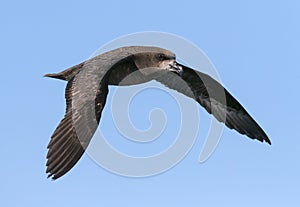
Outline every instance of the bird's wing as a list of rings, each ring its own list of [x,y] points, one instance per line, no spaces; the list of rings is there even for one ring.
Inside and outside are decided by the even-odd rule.
[[[125,58],[128,58],[129,54],[125,53],[120,53],[116,50],[110,53],[106,53],[84,62],[76,74],[69,81],[67,85],[65,95],[67,108],[65,115],[51,137],[48,147],[47,162],[47,169],[48,177],[56,179],[68,172],[78,161],[87,147],[91,139],[97,128],[101,115],[102,110],[105,104],[108,91],[109,78],[112,68]],[[124,68],[128,65],[124,64]]]
[[[88,63],[83,66],[84,71],[82,70],[68,82],[65,93],[66,103],[67,106],[65,115],[51,137],[50,143],[48,144],[47,165],[46,173],[50,173],[47,176],[56,179],[68,172],[77,162],[80,158],[88,145],[98,125],[103,107],[104,107],[108,91],[108,86],[104,77],[108,69],[104,64],[100,70],[98,70],[99,65],[95,65]]]
[[[271,143],[265,132],[262,129],[237,100],[219,83],[208,75],[192,69],[183,65],[179,64],[183,70],[183,74],[179,76],[173,73],[165,73],[157,78],[155,79],[160,82],[166,86],[194,99],[219,121],[224,122],[229,129],[234,129],[240,133],[244,134],[253,139],[256,139],[262,142],[265,141],[270,144]]]

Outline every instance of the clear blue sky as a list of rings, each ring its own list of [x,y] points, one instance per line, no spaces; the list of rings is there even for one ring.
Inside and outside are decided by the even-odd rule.
[[[300,3],[296,1],[232,1],[159,1],[153,0],[147,3],[140,1],[81,1],[55,1],[47,2],[29,0],[0,2],[1,88],[1,148],[0,153],[1,165],[0,206],[189,206],[299,206],[300,168],[299,164],[300,150],[299,128],[300,118],[299,105],[300,57],[300,29],[299,25],[300,13]],[[198,164],[198,156],[203,143],[203,136],[200,134],[193,148],[184,160],[167,172],[156,176],[145,178],[131,178],[115,175],[98,166],[86,154],[69,174],[56,181],[45,178],[46,148],[53,131],[64,114],[65,106],[64,94],[65,82],[42,78],[43,73],[57,72],[85,60],[102,45],[122,35],[149,30],[174,33],[191,41],[204,51],[215,65],[225,85],[265,129],[272,141],[272,146],[248,139],[231,130],[225,129],[216,151],[208,161],[202,164]],[[100,126],[104,133],[112,135],[113,143],[117,145],[122,138],[115,132],[106,109]],[[146,110],[139,116],[132,111],[132,115],[138,127],[147,126]],[[200,108],[201,124],[208,125],[210,117]],[[154,97],[162,95],[158,92],[150,95]]]

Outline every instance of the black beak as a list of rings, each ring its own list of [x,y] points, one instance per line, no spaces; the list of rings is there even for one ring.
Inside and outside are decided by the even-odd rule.
[[[170,69],[169,70],[176,73],[181,76],[183,74],[183,70],[181,66],[176,63],[178,62],[174,61],[174,63],[170,64],[169,63]]]

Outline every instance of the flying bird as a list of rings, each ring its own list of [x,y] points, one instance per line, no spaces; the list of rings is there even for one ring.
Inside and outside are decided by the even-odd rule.
[[[105,105],[109,85],[118,85],[122,86],[139,84],[154,80],[193,99],[202,106],[219,121],[224,123],[228,128],[233,129],[242,134],[254,139],[271,144],[270,140],[263,130],[236,99],[219,83],[208,75],[178,63],[174,53],[163,48],[143,46],[131,46],[120,48],[106,52],[63,71],[55,74],[47,74],[44,76],[64,80],[68,82],[65,90],[66,108],[65,115],[55,130],[48,145],[46,172],[51,179],[56,179],[67,173],[78,161],[84,152],[93,136],[99,124],[102,111]]]

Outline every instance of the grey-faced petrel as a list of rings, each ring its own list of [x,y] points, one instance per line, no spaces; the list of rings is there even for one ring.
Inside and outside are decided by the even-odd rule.
[[[193,99],[206,109],[211,114],[218,120],[225,123],[228,128],[234,129],[240,133],[257,140],[271,144],[270,140],[262,129],[243,107],[222,85],[212,78],[205,74],[185,66],[176,62],[175,54],[167,50],[158,47],[138,46],[130,46],[116,49],[99,55],[95,57],[56,74],[47,74],[44,76],[68,81],[65,92],[66,104],[66,113],[54,132],[48,145],[47,164],[47,168],[46,172],[50,178],[56,179],[62,176],[70,170],[78,161],[86,149],[96,130],[100,120],[101,114],[105,104],[108,92],[108,85],[131,85],[143,83],[148,81],[155,80],[170,88],[175,90]],[[180,84],[180,80],[186,84]]]

